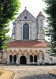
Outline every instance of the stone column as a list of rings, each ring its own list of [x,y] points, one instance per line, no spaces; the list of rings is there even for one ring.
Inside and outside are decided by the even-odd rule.
[[[37,65],[39,65],[39,55],[37,53]]]
[[[4,63],[4,51],[2,54],[2,63]]]
[[[34,55],[33,57],[33,65],[34,63]]]
[[[30,64],[30,55],[28,53],[27,58],[27,64]]]
[[[12,64],[14,64],[14,55],[12,55]]]
[[[8,54],[7,63],[8,65],[10,61],[9,60],[9,56]]]
[[[19,66],[19,61],[20,63],[19,59],[19,55],[17,55],[16,65],[17,63]]]
[[[38,59],[38,65],[41,64],[42,64],[42,55],[39,54]]]
[[[45,58],[44,63],[50,63],[50,55],[47,53],[43,54],[45,55]]]
[[[10,63],[9,54],[7,54],[7,64],[9,64]]]
[[[42,64],[42,58],[39,58],[39,64]]]

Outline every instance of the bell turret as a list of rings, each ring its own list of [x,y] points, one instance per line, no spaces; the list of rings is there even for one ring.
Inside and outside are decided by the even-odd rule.
[[[38,40],[45,40],[44,27],[44,23],[45,17],[42,13],[41,11],[40,11],[36,19],[37,26],[38,30]]]

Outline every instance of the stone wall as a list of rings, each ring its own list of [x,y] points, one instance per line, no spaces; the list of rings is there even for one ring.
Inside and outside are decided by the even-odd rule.
[[[19,40],[23,40],[23,26],[26,22],[29,26],[29,40],[36,40],[37,38],[37,28],[36,21],[16,21],[16,22],[13,27],[14,28],[15,28],[15,32],[14,34],[13,32],[12,39]],[[14,33],[14,29],[13,30]]]
[[[20,59],[22,56],[26,57],[26,64],[43,64],[51,62],[50,61],[50,56],[45,52],[50,48],[8,48],[8,49],[3,51],[3,59],[2,57],[3,63],[11,64],[10,63],[10,56],[12,56],[12,63],[14,63],[14,56],[18,57],[16,59],[16,64],[20,64]],[[33,62],[30,62],[30,56],[32,56],[33,58]],[[37,62],[34,62],[34,58],[36,55],[37,57]]]
[[[29,40],[45,40],[44,27],[44,21],[45,17],[43,16],[39,16],[36,18],[30,13],[25,9],[18,17],[16,21],[15,19],[15,22],[13,24],[12,37],[12,39],[17,40],[23,40],[23,26],[26,22],[29,26]],[[27,17],[26,19],[24,18]]]

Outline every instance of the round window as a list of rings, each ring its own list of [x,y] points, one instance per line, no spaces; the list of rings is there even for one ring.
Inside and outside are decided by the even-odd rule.
[[[26,15],[24,18],[27,19]]]

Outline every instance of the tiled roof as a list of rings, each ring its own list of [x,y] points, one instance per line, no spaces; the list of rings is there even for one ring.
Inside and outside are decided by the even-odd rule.
[[[39,16],[44,16],[41,11],[40,11],[38,15]]]
[[[17,40],[19,41],[13,41],[8,44],[8,47],[47,47],[47,46],[46,42],[40,41],[34,41],[36,40],[32,41],[21,41]]]

